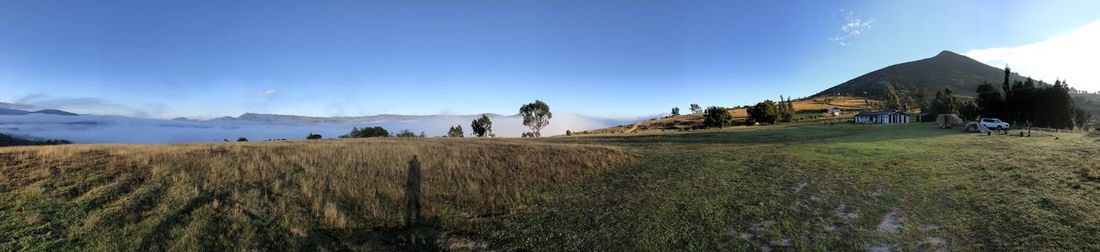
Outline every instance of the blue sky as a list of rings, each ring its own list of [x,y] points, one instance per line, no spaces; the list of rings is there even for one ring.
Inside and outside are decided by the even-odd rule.
[[[0,1],[0,100],[67,109],[79,112],[163,118],[182,116],[207,118],[251,112],[326,116],[382,114],[433,114],[516,113],[520,105],[541,98],[555,110],[602,116],[629,116],[665,113],[674,105],[685,109],[689,103],[730,106],[786,96],[804,97],[859,75],[894,63],[930,57],[945,49],[968,54],[992,64],[1051,61],[1079,63],[1075,55],[1094,46],[1067,49],[1057,41],[1096,38],[1082,29],[1100,18],[1100,1],[521,1],[317,1],[44,1]],[[1070,84],[1096,91],[1100,86],[1087,77],[1087,70],[1065,73],[1035,66],[1035,72],[1070,77]],[[1049,59],[1050,48],[1062,48],[1061,58]],[[1026,63],[1016,69],[1028,75]]]

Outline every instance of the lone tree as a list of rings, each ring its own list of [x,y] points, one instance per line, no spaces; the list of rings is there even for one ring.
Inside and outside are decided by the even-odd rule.
[[[727,109],[722,107],[712,106],[707,108],[704,114],[704,124],[708,127],[716,127],[720,128],[728,125],[732,117]]]
[[[310,133],[307,137],[306,139],[309,140],[315,140],[322,139],[322,136],[320,134]]]
[[[536,100],[535,102],[524,105],[520,108],[520,113],[523,117],[523,125],[524,125],[532,129],[532,137],[541,137],[540,130],[549,124],[549,120],[552,118],[552,114],[548,105],[540,100]]]
[[[671,116],[679,116],[680,114],[680,109],[677,107],[673,107],[671,111]]]
[[[484,113],[481,117],[472,121],[471,126],[474,135],[478,137],[484,137],[489,135],[492,131],[492,121]]]
[[[703,112],[702,107],[697,104],[690,104],[690,111],[694,114],[698,114]]]
[[[455,126],[449,128],[451,129],[448,130],[447,137],[455,137],[460,138],[464,137],[464,134],[460,124]]]

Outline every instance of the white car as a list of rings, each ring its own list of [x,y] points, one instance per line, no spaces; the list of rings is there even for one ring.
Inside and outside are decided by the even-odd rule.
[[[1000,130],[1007,129],[1010,127],[1010,123],[1004,122],[996,118],[982,118],[979,123],[983,126],[989,129],[996,129]]]

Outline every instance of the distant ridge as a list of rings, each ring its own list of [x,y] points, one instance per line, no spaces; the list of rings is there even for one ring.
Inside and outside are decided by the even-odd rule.
[[[47,109],[35,111],[28,111],[16,109],[4,108],[0,108],[0,115],[16,115],[39,114],[45,114],[67,116],[77,116],[78,114],[60,110],[52,109]]]
[[[222,117],[213,119],[210,121],[242,121],[272,123],[298,124],[301,123],[336,123],[359,122],[392,121],[396,121],[419,120],[437,118],[473,118],[481,116],[483,114],[461,115],[406,115],[384,114],[365,116],[348,116],[326,117],[319,117],[291,115],[252,113],[244,113],[237,117]],[[508,117],[496,114],[485,113],[491,118]]]
[[[882,91],[887,83],[892,83],[901,88],[915,92],[926,87],[931,95],[945,88],[951,88],[957,95],[966,96],[974,96],[977,88],[983,81],[988,81],[999,87],[1003,83],[1004,75],[1003,69],[987,65],[971,58],[949,51],[942,51],[934,57],[892,65],[860,76],[815,94],[814,97],[839,94],[845,95],[866,96],[877,98],[883,95]],[[1013,80],[1022,80],[1027,78],[1014,73],[1012,75]]]
[[[54,115],[71,116],[77,116],[78,114],[60,110],[54,109],[46,109],[42,110],[30,112],[32,114],[50,114]]]

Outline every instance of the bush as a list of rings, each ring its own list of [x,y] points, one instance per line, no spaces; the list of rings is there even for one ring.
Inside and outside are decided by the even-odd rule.
[[[311,133],[307,136],[306,140],[316,140],[324,138],[319,134]]]
[[[389,137],[389,132],[381,127],[371,127],[360,129],[353,127],[352,131],[347,134],[339,137],[342,138],[358,138],[381,137]]]
[[[722,107],[712,106],[706,109],[704,113],[704,124],[708,127],[716,127],[720,128],[729,125],[732,117],[727,109]]]
[[[237,140],[237,142],[248,142],[249,140],[247,138],[243,137],[239,137]]]
[[[407,129],[405,129],[403,130],[397,134],[396,133],[396,137],[417,137],[419,136],[415,133]]]

